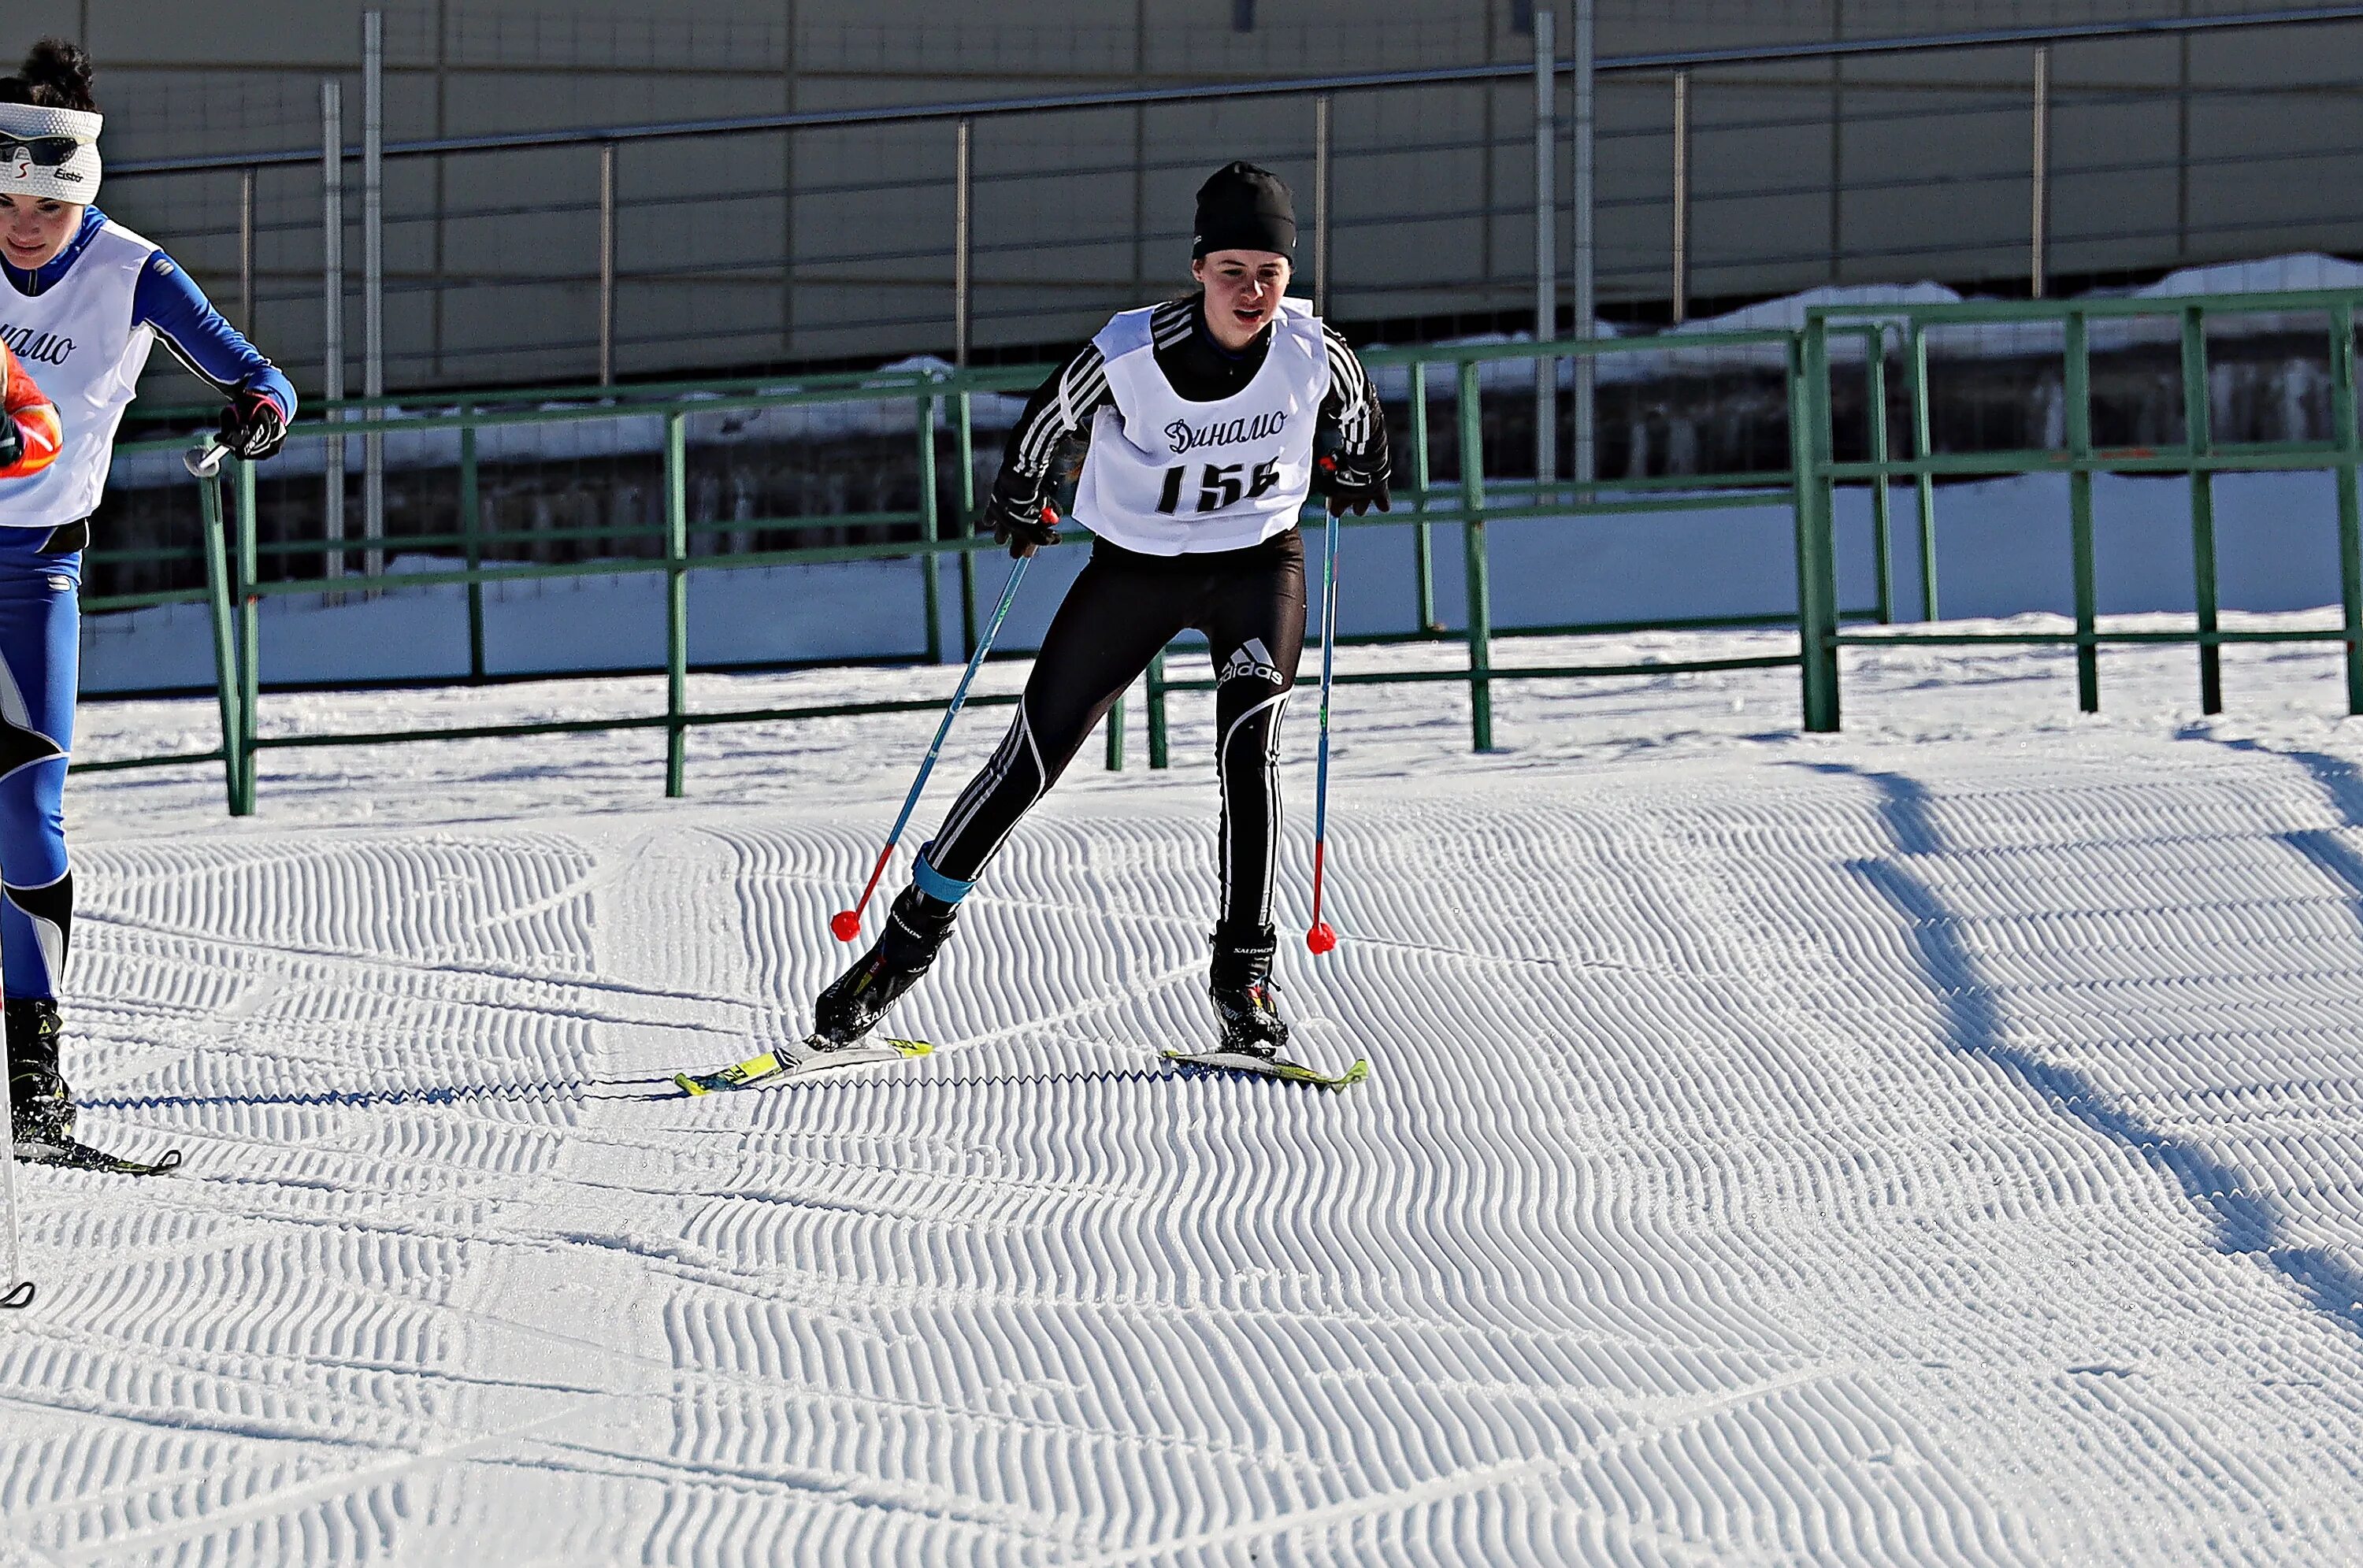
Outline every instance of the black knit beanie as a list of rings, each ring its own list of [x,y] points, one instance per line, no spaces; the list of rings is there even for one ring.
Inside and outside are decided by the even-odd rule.
[[[1198,191],[1192,259],[1227,249],[1248,249],[1292,256],[1296,229],[1292,195],[1286,184],[1270,171],[1243,161],[1235,161],[1212,175]]]

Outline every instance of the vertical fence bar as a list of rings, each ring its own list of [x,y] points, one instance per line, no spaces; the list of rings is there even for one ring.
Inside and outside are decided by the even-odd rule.
[[[664,459],[664,545],[667,568],[666,637],[667,641],[667,740],[666,797],[680,798],[684,792],[687,637],[686,604],[687,508],[686,503],[685,414],[676,411],[666,415]]]
[[[1832,488],[1823,470],[1831,452],[1827,401],[1828,368],[1826,320],[1809,314],[1802,343],[1791,348],[1790,411],[1794,492],[1803,727],[1810,732],[1834,732],[1840,727],[1840,708],[1836,646],[1836,617],[1830,516]]]
[[[2217,640],[2219,613],[2213,472],[2194,466],[2189,475],[2196,609],[2202,712],[2212,715],[2222,712],[2221,648]],[[2181,355],[2188,451],[2194,459],[2213,455],[2209,383],[2203,307],[2191,304],[2181,311]]]
[[[233,460],[235,474],[236,558],[234,580],[239,598],[238,641],[239,702],[237,751],[238,799],[231,813],[248,817],[255,812],[257,795],[257,737],[259,731],[259,595],[253,591],[259,576],[255,465],[242,460]]]
[[[954,401],[955,441],[959,464],[957,535],[965,537],[974,533],[976,512],[971,394],[966,384],[972,333],[973,181],[973,121],[964,116],[957,124],[955,185],[955,364],[963,380]],[[958,556],[963,658],[972,656],[977,641],[977,573],[975,553],[965,549]]]
[[[953,398],[956,453],[959,468],[957,489],[959,513],[955,526],[956,535],[965,539],[974,538],[978,506],[976,492],[971,393],[964,388]],[[962,658],[972,655],[977,642],[977,562],[974,549],[963,549],[958,557],[960,606]]]
[[[1535,119],[1535,334],[1538,344],[1557,337],[1558,294],[1557,232],[1559,215],[1555,157],[1557,133],[1556,101],[1555,14],[1548,6],[1533,8]],[[1558,478],[1558,433],[1557,359],[1537,359],[1534,367],[1536,409],[1535,472],[1538,486]]]
[[[1679,70],[1673,76],[1672,119],[1672,155],[1670,321],[1677,326],[1684,322],[1687,315],[1689,234],[1690,220],[1690,72]]]
[[[465,552],[465,564],[471,574],[480,571],[483,566],[481,488],[478,460],[476,427],[471,424],[460,428],[459,463],[459,509]],[[486,675],[483,600],[483,583],[472,576],[466,588],[471,679],[482,681]]]
[[[1409,428],[1413,456],[1414,514],[1424,514],[1432,480],[1427,400],[1427,363],[1419,360],[1409,367],[1411,396]],[[1434,564],[1433,525],[1420,520],[1413,527],[1416,587],[1417,630],[1426,633],[1439,630],[1436,611]]]
[[[1325,315],[1330,290],[1330,180],[1332,148],[1332,100],[1328,94],[1319,94],[1315,98],[1315,129],[1314,304],[1315,316]]]
[[[1910,325],[1908,337],[1908,394],[1915,458],[1925,460],[1934,455],[1926,331],[1924,324],[1914,319]],[[1940,618],[1937,574],[1934,475],[1924,469],[1914,475],[1923,621],[1933,622]]]
[[[1107,771],[1122,771],[1125,765],[1125,697],[1120,692],[1108,709],[1105,718],[1105,767]]]
[[[1875,561],[1875,613],[1880,624],[1892,624],[1894,620],[1892,500],[1889,477],[1883,468],[1890,459],[1886,381],[1885,324],[1873,323],[1866,338],[1868,458],[1881,468],[1873,481],[1871,496]]]
[[[1472,749],[1481,753],[1493,748],[1490,680],[1490,585],[1483,515],[1484,497],[1482,425],[1478,366],[1472,359],[1458,366],[1457,402],[1460,496],[1466,517],[1464,525]]]
[[[615,366],[616,282],[616,144],[602,143],[599,156],[598,313],[598,383],[604,386],[613,384]]]
[[[1146,719],[1148,750],[1148,766],[1153,770],[1164,770],[1170,766],[1170,754],[1164,650],[1160,650],[1151,657],[1147,672]]]
[[[2358,439],[2356,375],[2356,319],[2352,304],[2334,304],[2331,314],[2331,366],[2333,414],[2335,442],[2343,457],[2335,471],[2341,577],[2345,664],[2350,714],[2363,714],[2363,520],[2358,520]]]
[[[334,405],[345,397],[344,300],[345,284],[340,83],[331,79],[321,83],[323,217],[323,397],[329,405],[323,416],[332,426],[342,419]],[[323,491],[326,575],[336,579],[345,575],[347,445],[341,435],[325,442]]]
[[[257,336],[255,318],[255,199],[257,171],[250,166],[240,171],[239,190],[239,248],[240,327],[250,338]]]
[[[2031,178],[2030,269],[2030,298],[2045,298],[2047,269],[2049,114],[2050,110],[2050,50],[2047,45],[2036,48],[2034,58]]]
[[[1597,305],[1595,282],[1594,144],[1596,99],[1594,72],[1596,0],[1573,0],[1572,56],[1573,94],[1571,172],[1573,337],[1587,340],[1594,336]],[[1573,367],[1573,480],[1587,488],[1596,477],[1596,360],[1591,354],[1576,357]]]
[[[929,663],[943,662],[939,574],[940,559],[934,547],[938,543],[938,480],[935,425],[936,397],[923,394],[916,401],[919,514],[924,613],[926,617],[925,657]]]
[[[1834,285],[1841,282],[1846,254],[1845,202],[1847,187],[1845,154],[1847,60],[1841,55],[1829,59],[1830,90],[1828,115],[1830,175],[1826,198],[1827,281]],[[1832,41],[1845,40],[1847,17],[1845,0],[1829,0]]]
[[[2084,313],[2070,306],[2066,322],[2065,370],[2066,434],[2069,457],[2076,463],[2069,477],[2076,629],[2076,657],[2080,711],[2098,712],[2095,560],[2091,502],[2092,474],[2084,462],[2091,457],[2089,322]]]
[[[233,630],[233,605],[225,536],[220,479],[217,473],[199,479],[198,484],[212,645],[216,681],[227,806],[230,816],[241,815],[239,784],[239,706],[240,682]]]
[[[384,395],[383,149],[383,12],[372,9],[363,15],[363,94],[362,227],[364,289],[363,396],[375,400]],[[384,500],[383,436],[374,427],[383,420],[383,411],[372,406],[362,416],[371,431],[363,436],[363,532],[369,547],[364,554],[364,573],[372,580],[383,575]]]

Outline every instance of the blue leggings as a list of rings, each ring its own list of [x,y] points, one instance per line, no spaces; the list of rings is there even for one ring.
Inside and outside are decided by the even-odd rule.
[[[72,880],[64,840],[62,803],[77,688],[82,525],[58,530],[0,527],[0,978],[7,999],[53,998],[64,967],[72,909]]]

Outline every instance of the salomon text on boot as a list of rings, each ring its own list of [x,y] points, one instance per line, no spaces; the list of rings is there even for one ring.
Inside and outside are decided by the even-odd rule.
[[[869,1032],[887,1010],[928,970],[957,917],[958,908],[910,886],[896,898],[877,943],[816,999],[813,1044],[823,1049],[851,1044]]]
[[[1270,1058],[1288,1043],[1289,1026],[1280,1014],[1270,974],[1278,944],[1273,926],[1243,927],[1222,922],[1214,932],[1209,992],[1217,1012],[1222,1049]]]
[[[75,1111],[68,1087],[60,1073],[58,1049],[61,1024],[55,1001],[48,999],[23,999],[6,1001],[5,1020],[13,1141],[17,1154],[50,1152],[72,1145]]]

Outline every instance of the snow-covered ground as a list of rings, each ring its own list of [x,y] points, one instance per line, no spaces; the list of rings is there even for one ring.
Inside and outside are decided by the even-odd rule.
[[[1341,690],[1332,817],[1337,954],[1281,961],[1307,1055],[1368,1054],[1375,1076],[1343,1095],[1173,1075],[1157,1049],[1201,1037],[1215,803],[1205,699],[1178,699],[1174,771],[1104,773],[1094,744],[991,873],[935,977],[893,1020],[943,1047],[916,1066],[691,1102],[649,1082],[790,1037],[841,956],[824,922],[858,885],[933,722],[924,714],[696,733],[685,802],[662,801],[660,740],[645,733],[265,755],[259,818],[225,821],[217,768],[80,777],[72,1057],[92,1135],[131,1150],[188,1149],[183,1175],[147,1182],[29,1169],[19,1185],[37,1307],[0,1320],[0,1563],[509,1562],[1080,1564],[2339,1562],[2363,1530],[2363,745],[2330,652],[2227,650],[2228,717],[2202,720],[2189,650],[2108,652],[2101,718],[2076,715],[2070,663],[2054,651],[1849,653],[1845,734],[1800,736],[1793,671],[1502,686],[1495,755],[1469,754],[1464,695],[1449,684]],[[636,679],[481,690],[268,698],[270,730],[655,710],[658,683]],[[699,707],[947,691],[953,670],[697,679]],[[83,756],[211,742],[209,702],[93,704]],[[1734,634],[1503,645],[1503,664],[1779,650],[1785,636]],[[1303,927],[1312,769],[1310,701],[1292,730],[1284,922]],[[997,738],[998,712],[956,731],[925,823]],[[1452,664],[1450,648],[1346,651],[1345,668]]]

